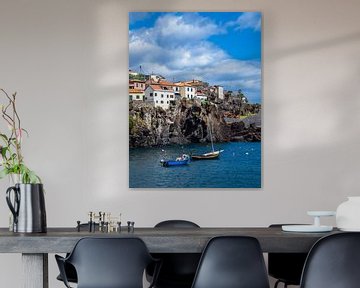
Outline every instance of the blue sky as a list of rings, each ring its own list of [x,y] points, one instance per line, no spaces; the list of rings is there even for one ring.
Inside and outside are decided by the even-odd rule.
[[[208,82],[212,85],[222,85],[227,90],[236,91],[240,88],[252,103],[261,103],[261,14],[256,12],[129,12],[129,68],[138,71],[141,64],[143,72],[160,74],[171,81],[177,81],[197,79]]]

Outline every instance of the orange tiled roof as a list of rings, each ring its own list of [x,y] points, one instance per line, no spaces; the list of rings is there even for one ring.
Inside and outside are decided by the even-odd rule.
[[[148,85],[154,90],[159,91],[174,92],[173,91],[171,88],[165,89],[164,90],[164,85],[154,84],[150,84],[152,85]]]
[[[136,94],[140,93],[144,93],[145,92],[139,89],[129,89],[129,93],[134,93],[132,94],[138,93]]]
[[[149,86],[154,90],[162,90],[161,86],[156,84],[150,84]]]
[[[174,86],[174,83],[173,82],[169,82],[165,80],[160,80],[159,84],[166,86]]]
[[[179,82],[175,83],[175,86],[182,87],[186,86],[183,84],[185,83]]]
[[[193,84],[191,80],[191,82],[189,81],[183,81],[175,83],[177,85],[175,86],[182,87],[190,87],[194,86],[191,84]]]

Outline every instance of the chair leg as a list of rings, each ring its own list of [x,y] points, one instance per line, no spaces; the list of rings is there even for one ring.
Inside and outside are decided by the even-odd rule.
[[[288,287],[287,283],[280,280],[277,280],[274,285],[274,288],[277,288],[279,284],[280,283],[284,283],[284,286],[282,287],[287,288]]]

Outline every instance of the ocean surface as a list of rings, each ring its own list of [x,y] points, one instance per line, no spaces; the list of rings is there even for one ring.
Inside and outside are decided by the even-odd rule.
[[[224,150],[220,155],[219,159],[191,161],[188,165],[183,166],[163,167],[159,164],[161,159],[170,160],[175,159],[183,154],[201,154],[211,151],[211,144],[200,144],[178,145],[149,148],[130,148],[129,155],[129,187],[132,188],[261,188],[261,142],[248,143],[240,142],[228,142],[226,143],[214,143],[215,150]]]

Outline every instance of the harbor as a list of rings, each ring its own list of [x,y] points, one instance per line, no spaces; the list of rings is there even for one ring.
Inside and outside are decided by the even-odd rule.
[[[211,149],[211,144],[166,145],[161,147],[129,148],[129,188],[240,188],[261,188],[261,142],[227,142],[225,143],[213,143],[217,150],[224,150],[217,159],[202,161],[191,161],[186,165],[170,167],[164,167],[160,164],[162,159],[175,159],[183,154],[191,155],[205,153]]]

